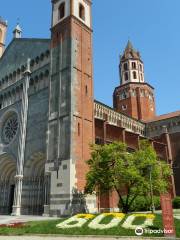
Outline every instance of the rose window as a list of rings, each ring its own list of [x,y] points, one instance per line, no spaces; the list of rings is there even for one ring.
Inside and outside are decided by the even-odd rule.
[[[2,134],[3,141],[5,144],[9,144],[15,137],[17,133],[18,127],[18,119],[16,114],[14,114],[9,117],[9,118],[5,120],[3,127]]]

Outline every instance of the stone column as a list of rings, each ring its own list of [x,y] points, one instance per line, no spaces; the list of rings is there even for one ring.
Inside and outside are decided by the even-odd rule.
[[[27,68],[24,74],[23,90],[22,99],[21,113],[20,122],[20,132],[19,137],[18,152],[17,167],[15,179],[15,191],[13,209],[12,216],[17,216],[21,215],[21,205],[22,193],[23,177],[24,171],[23,173],[24,165],[25,148],[26,142],[26,130],[27,126],[28,108],[28,94],[30,75],[31,74],[30,67],[30,59],[28,59],[27,64]]]
[[[44,216],[49,216],[50,212],[50,184],[51,174],[50,172],[46,172],[45,175],[45,184],[44,182],[45,186],[45,194],[44,192],[45,196],[44,209],[43,217]]]

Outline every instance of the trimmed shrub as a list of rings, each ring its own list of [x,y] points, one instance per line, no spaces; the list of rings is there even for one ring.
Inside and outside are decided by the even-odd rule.
[[[148,196],[138,196],[134,201],[132,205],[131,206],[130,212],[131,211],[150,211],[151,205],[151,198]],[[153,197],[154,201],[155,209],[158,210],[162,209],[161,208],[160,203],[160,198],[159,196],[155,196]],[[122,209],[121,203],[119,203],[119,208]],[[122,198],[125,199],[125,197]]]
[[[180,209],[180,197],[177,197],[173,199],[173,208],[176,209]]]

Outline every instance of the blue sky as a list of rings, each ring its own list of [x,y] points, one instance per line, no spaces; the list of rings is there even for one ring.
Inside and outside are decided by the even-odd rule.
[[[180,29],[179,31],[180,16],[179,12],[180,8],[180,0],[134,0],[93,0],[93,25],[94,33],[93,37],[94,71],[95,98],[103,102],[108,105],[112,106],[112,96],[114,88],[119,85],[119,75],[118,70],[119,56],[124,49],[129,37],[135,48],[139,50],[145,65],[145,75],[146,81],[155,87],[157,112],[159,114],[180,110],[180,62],[179,58],[180,54]],[[33,0],[29,1],[21,0],[13,0],[10,5],[8,1],[1,1],[0,15],[8,21],[9,28],[8,29],[7,44],[12,40],[12,31],[16,24],[18,17],[23,30],[23,37],[29,37],[46,38],[50,36],[51,4],[51,0]]]

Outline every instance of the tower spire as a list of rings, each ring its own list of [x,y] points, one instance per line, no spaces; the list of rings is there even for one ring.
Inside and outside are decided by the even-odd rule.
[[[133,46],[130,40],[129,39],[126,47],[126,50],[133,50]]]
[[[22,30],[19,24],[19,21],[18,21],[16,26],[13,32],[14,39],[15,38],[21,38],[22,36]]]
[[[114,94],[114,107],[117,111],[122,112],[128,115],[137,119],[145,121],[151,119],[155,116],[155,107],[154,92],[154,88],[149,85],[149,84],[145,82],[144,71],[144,65],[142,59],[141,61],[140,53],[134,48],[132,44],[129,40],[123,53],[120,60],[119,70],[120,74],[120,86],[115,89]]]

